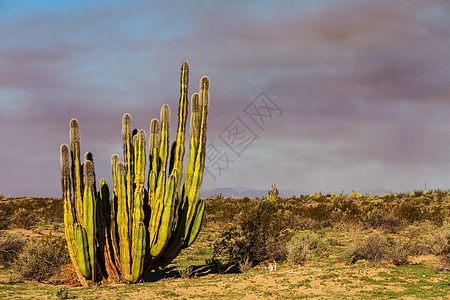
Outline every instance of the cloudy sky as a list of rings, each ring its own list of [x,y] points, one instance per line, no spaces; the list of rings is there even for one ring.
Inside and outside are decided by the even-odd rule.
[[[445,0],[419,0],[215,1],[121,1],[0,0],[0,194],[7,196],[60,196],[59,146],[69,142],[69,119],[76,117],[80,122],[82,152],[93,151],[97,177],[111,181],[110,156],[121,151],[121,117],[126,111],[133,116],[133,127],[148,129],[151,119],[158,116],[160,108],[165,102],[175,111],[178,107],[180,66],[184,60],[190,64],[189,94],[197,91],[200,77],[207,74],[211,81],[211,100],[208,133],[208,167],[203,184],[205,188],[241,185],[266,190],[274,182],[280,187],[310,192],[384,188],[393,191],[407,191],[424,187],[450,189],[450,3]]]

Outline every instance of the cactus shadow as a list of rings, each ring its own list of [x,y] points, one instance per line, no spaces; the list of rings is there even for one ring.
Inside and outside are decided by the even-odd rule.
[[[157,270],[149,272],[144,278],[143,281],[146,282],[155,282],[160,280],[163,279],[173,278],[180,277],[178,272],[175,267],[166,267],[165,269],[161,270]]]
[[[221,264],[209,264],[207,265],[203,265],[191,266],[190,275],[186,276],[188,277],[183,276],[183,270],[175,266],[167,267],[165,269],[157,271],[153,271],[147,274],[143,280],[145,282],[155,282],[164,279],[187,278],[197,278],[217,274],[231,274],[240,273],[238,267],[234,265],[227,265],[225,266]]]

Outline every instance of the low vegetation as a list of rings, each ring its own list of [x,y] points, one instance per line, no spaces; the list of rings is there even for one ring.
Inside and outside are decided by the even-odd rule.
[[[16,199],[0,201],[0,265],[0,296],[15,297],[25,295],[63,299],[74,298],[93,299],[93,290],[99,298],[139,298],[143,296],[155,298],[241,298],[245,296],[292,299],[316,297],[330,299],[354,297],[361,298],[409,298],[431,299],[450,296],[450,194],[445,191],[422,192],[416,191],[410,195],[401,194],[378,197],[367,195],[326,195],[318,194],[285,199],[233,199],[221,197],[206,199],[206,215],[202,231],[196,243],[181,253],[178,258],[163,271],[150,273],[139,285],[96,286],[89,288],[74,288],[78,281],[68,258],[63,238],[62,213],[62,199]],[[17,214],[33,215],[34,220],[27,228]]]

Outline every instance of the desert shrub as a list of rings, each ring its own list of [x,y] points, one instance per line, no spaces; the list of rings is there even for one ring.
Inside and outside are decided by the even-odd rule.
[[[443,202],[441,201],[448,195],[448,191],[443,190],[439,189],[437,189],[433,191],[434,195],[435,193],[437,197],[437,201],[439,202]]]
[[[335,202],[334,204],[333,211],[335,211],[336,216],[335,215],[335,220],[339,220],[343,222],[350,223],[360,222],[362,213],[361,207],[359,206],[355,200],[349,199],[347,200],[343,199],[345,200]]]
[[[414,195],[417,197],[425,195],[424,194],[423,190],[414,190]]]
[[[379,226],[384,232],[396,234],[397,233],[404,228],[404,226],[400,219],[392,214],[392,212],[381,217]]]
[[[409,256],[420,254],[421,247],[418,241],[418,235],[417,231],[412,231],[407,237],[406,239],[395,238],[387,236],[387,238],[377,233],[373,233],[366,237],[365,239],[356,241],[352,244],[348,250],[343,253],[341,258],[348,264],[356,263],[359,260],[364,259],[379,264],[384,261],[391,261],[395,265],[403,265],[409,263]]]
[[[287,236],[280,220],[283,216],[278,210],[275,204],[267,200],[262,200],[254,207],[240,213],[238,220],[238,224],[230,227],[221,232],[219,238],[214,244],[214,256],[223,255],[232,263],[238,263],[247,259],[253,264],[269,259],[274,260],[279,260],[284,259],[286,254],[284,244]]]
[[[419,236],[418,231],[411,231],[406,240],[394,239],[391,242],[390,258],[391,258],[393,264],[397,266],[402,265],[409,263],[409,256],[418,255],[421,251],[421,247],[418,241]]]
[[[287,262],[291,265],[300,265],[304,263],[306,261],[309,250],[309,246],[306,241],[302,238],[298,236],[294,236],[286,245],[287,251]]]
[[[183,268],[179,270],[180,277],[183,278],[191,278],[195,276],[194,269],[192,266],[188,266],[188,267]]]
[[[70,299],[69,292],[68,288],[64,286],[58,286],[60,287],[56,287],[54,291],[54,295],[55,295],[57,299]]]
[[[438,256],[444,264],[446,268],[450,268],[450,219],[446,219],[441,227],[437,228],[433,233],[433,236],[429,242],[429,252],[433,254]]]
[[[387,239],[381,235],[374,233],[367,237],[365,241],[362,245],[363,246],[362,251],[366,260],[372,261],[378,264],[384,259],[389,258],[389,243]]]
[[[60,266],[60,267],[56,274],[48,280],[55,284],[62,284],[72,286],[80,286],[80,283],[74,267],[72,263],[70,262]]]
[[[381,261],[389,258],[390,251],[389,250],[389,243],[387,239],[377,233],[373,233],[367,237],[363,240],[359,240],[354,243],[350,248],[350,249],[344,252],[342,258],[346,263],[351,264],[355,263],[361,259],[365,259],[373,262],[379,264]]]
[[[31,227],[36,225],[38,220],[37,216],[33,210],[28,210],[25,208],[19,208],[14,214],[11,219],[11,223],[17,227],[20,228],[29,230]]]
[[[429,198],[413,198],[405,200],[400,201],[394,208],[394,214],[399,217],[399,218],[411,223],[421,221],[428,219],[429,215],[429,209],[431,201]]]
[[[430,212],[428,218],[432,223],[438,226],[442,226],[445,220],[447,215],[449,215],[450,211],[449,209],[439,205],[440,206],[435,206],[430,208]]]
[[[8,228],[9,226],[9,217],[8,213],[1,209],[0,210],[0,230],[4,230]]]
[[[305,235],[299,234],[295,235],[286,243],[287,255],[287,262],[291,265],[299,265],[303,264],[306,260],[308,255],[312,250],[322,255],[328,252],[328,246],[321,235],[316,233],[309,233]]]
[[[331,214],[332,214],[334,210],[333,206],[326,203],[320,203],[318,204],[304,207],[303,212],[304,216],[313,220],[318,221],[325,227],[330,225],[331,218]]]
[[[35,280],[41,282],[49,280],[50,278],[58,273],[62,265],[70,263],[70,260],[65,240],[62,238],[48,235],[43,238],[37,239],[29,239],[22,248],[15,263],[15,268],[22,279],[31,280]]]
[[[24,239],[20,236],[15,234],[14,235],[10,235],[2,237],[0,237],[0,264],[3,265],[8,265],[12,263],[17,256],[24,243]]]
[[[240,272],[242,273],[246,273],[254,266],[248,257],[243,260],[239,262],[238,267]]]

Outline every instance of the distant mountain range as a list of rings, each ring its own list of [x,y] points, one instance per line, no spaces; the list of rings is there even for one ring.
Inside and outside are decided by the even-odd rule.
[[[233,187],[225,187],[217,188],[210,190],[206,189],[202,189],[200,193],[200,198],[208,198],[212,196],[222,194],[226,198],[230,197],[237,198],[241,198],[245,196],[252,198],[258,197],[259,198],[267,197],[268,190],[257,190],[242,186],[235,186]],[[298,190],[286,189],[279,189],[280,197],[285,198],[302,195],[308,195],[312,193],[310,193]],[[371,190],[367,189],[363,189],[359,190],[360,194],[371,194],[376,195],[385,194],[389,192],[388,190],[381,188]],[[335,191],[335,194],[340,193],[340,191]]]

